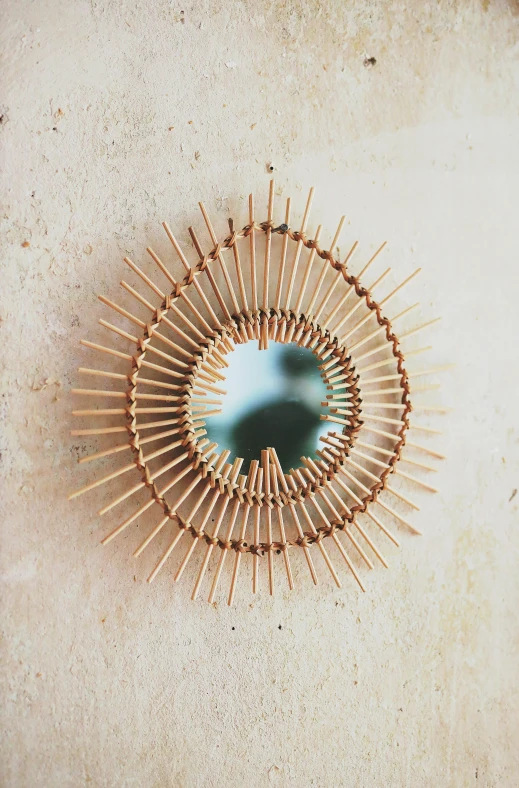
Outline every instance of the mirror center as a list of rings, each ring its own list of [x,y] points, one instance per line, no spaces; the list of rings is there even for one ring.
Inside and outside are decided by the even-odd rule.
[[[231,450],[230,463],[236,456],[245,459],[240,473],[247,473],[252,460],[261,458],[261,450],[270,447],[275,448],[284,471],[301,466],[300,457],[304,455],[315,458],[315,451],[319,446],[319,436],[328,433],[329,425],[319,419],[323,409],[320,402],[325,399],[327,391],[318,366],[318,360],[310,350],[296,345],[271,342],[268,349],[260,351],[257,342],[251,341],[237,346],[227,357],[230,366],[226,369],[226,380],[222,385],[228,393],[222,397],[222,413],[206,419],[207,438],[218,443],[220,451],[226,448]]]

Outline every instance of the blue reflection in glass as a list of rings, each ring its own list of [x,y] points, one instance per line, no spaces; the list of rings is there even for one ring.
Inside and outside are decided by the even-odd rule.
[[[245,459],[241,473],[247,473],[251,460],[261,458],[261,450],[271,446],[275,448],[284,471],[300,466],[301,455],[314,457],[319,444],[318,437],[329,431],[329,425],[319,420],[324,408],[320,404],[327,392],[318,367],[318,361],[310,350],[291,344],[270,343],[268,350],[260,352],[255,341],[237,345],[234,352],[228,355],[229,368],[225,370],[226,380],[222,385],[226,390],[221,414],[207,419],[207,438],[218,443],[220,451],[226,448],[231,450],[231,461],[236,455]]]

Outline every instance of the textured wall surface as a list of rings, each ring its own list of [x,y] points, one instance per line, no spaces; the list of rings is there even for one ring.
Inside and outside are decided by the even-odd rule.
[[[2,150],[2,395],[2,712],[1,783],[10,788],[97,786],[203,787],[208,786],[510,787],[518,785],[518,627],[519,469],[517,302],[519,295],[517,212],[519,159],[519,4],[510,0],[419,2],[316,2],[222,2],[3,0],[0,135]],[[234,607],[188,600],[194,574],[176,586],[168,569],[150,586],[144,581],[167,539],[137,561],[130,556],[140,538],[137,528],[103,548],[99,541],[119,520],[94,514],[114,489],[67,502],[66,495],[90,477],[75,461],[101,443],[70,438],[71,387],[83,384],[75,369],[95,360],[78,344],[81,337],[103,341],[97,292],[116,296],[126,251],[140,261],[147,243],[168,254],[159,222],[166,218],[184,239],[184,227],[197,219],[196,202],[203,198],[223,233],[228,215],[245,224],[244,196],[254,190],[264,210],[271,162],[281,195],[292,194],[299,212],[310,184],[317,188],[312,227],[322,220],[331,235],[342,212],[348,219],[345,243],[359,238],[363,256],[387,238],[386,259],[399,278],[419,264],[425,269],[414,289],[427,316],[444,315],[431,337],[435,363],[457,363],[444,377],[441,401],[454,409],[442,419],[443,436],[434,445],[449,456],[436,476],[440,494],[420,497],[419,538],[400,530],[401,548],[385,547],[391,568],[369,571],[365,595],[346,577],[339,591],[324,574],[317,590],[297,565],[298,592],[252,597],[243,583]]]

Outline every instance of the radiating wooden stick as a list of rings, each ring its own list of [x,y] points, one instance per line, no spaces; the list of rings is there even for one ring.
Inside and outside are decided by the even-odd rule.
[[[230,295],[234,311],[236,314],[240,311],[230,276],[222,252],[218,253],[218,259],[226,285]],[[199,201],[199,206],[203,216],[208,231],[215,248],[218,244],[218,239],[215,233],[211,222],[203,203]]]
[[[104,304],[109,307],[128,320],[142,329],[146,326],[145,322],[136,317],[125,309],[116,304],[116,303],[101,295],[98,295],[98,299]]]
[[[454,367],[454,364],[450,364],[434,368],[407,373],[405,374],[409,379],[436,373],[450,369]],[[364,385],[370,384],[372,383],[387,382],[394,380],[400,380],[402,376],[398,373],[393,375],[380,376],[373,378],[369,378],[364,381]],[[413,387],[413,392],[415,392],[419,389]],[[365,392],[364,396],[368,396],[370,394]]]
[[[290,562],[288,544],[286,538],[282,509],[279,503],[275,500],[279,498],[279,490],[276,466],[272,462],[270,465],[270,479],[274,494],[274,506],[277,514],[278,524],[280,535],[280,541],[283,546],[282,550],[289,588],[292,591],[294,586]],[[271,450],[270,448],[269,448],[269,455]]]
[[[152,582],[156,576],[179,542],[181,538],[185,532],[184,529],[179,529],[179,531],[156,566],[151,574],[148,579],[148,582]],[[222,456],[221,454],[217,462],[218,465],[221,460]],[[176,575],[174,579],[177,579]],[[212,463],[213,458],[211,458]]]
[[[210,265],[206,265],[205,271],[211,286],[226,319],[230,321],[231,316],[226,303],[219,289],[213,274],[210,269]],[[189,226],[188,230],[198,255],[200,259],[204,259],[205,256],[202,250],[195,232],[193,228]]]
[[[417,511],[421,508],[417,505],[407,497],[403,495],[398,491],[386,482],[385,489],[394,496],[405,503],[409,506]]]
[[[269,225],[266,231],[266,237],[263,278],[263,294],[262,307],[263,311],[261,315],[260,330],[259,349],[264,350],[268,349],[269,332],[269,311],[268,292],[270,267],[271,245],[271,241],[272,231],[271,226],[273,214],[274,181],[271,179],[269,192],[268,213],[268,221]]]
[[[207,477],[206,469],[200,468],[190,484],[179,496],[171,506],[172,510],[177,511],[182,504],[189,496],[191,492],[195,489],[199,482]],[[190,523],[194,515],[201,505],[211,488],[211,482],[207,481],[203,488],[199,497],[190,512],[185,519],[186,522]],[[219,473],[231,451],[225,450],[219,455],[214,467],[215,472]]]
[[[418,268],[404,280],[386,296],[379,302],[379,306],[386,305],[399,291],[421,271],[421,268]]]
[[[74,436],[85,435],[92,435],[118,433],[125,432],[123,433],[128,433],[128,425],[122,426],[106,428],[79,430],[72,430],[70,434]],[[141,424],[139,426],[139,431],[140,431],[158,426],[165,426],[178,423],[183,420],[180,418],[163,420]],[[195,426],[200,426],[206,423],[198,420],[197,421]]]
[[[434,319],[412,329],[402,334],[400,334],[399,339],[401,340],[405,338],[413,335],[425,328],[436,323],[441,320],[441,316]]]
[[[70,393],[86,396],[99,396],[115,398],[126,398],[128,393],[109,390],[89,389],[72,389]],[[136,399],[147,399],[174,402],[178,402],[182,399],[179,395],[175,396],[162,394],[156,395],[156,394],[137,392],[135,395]],[[221,401],[213,401],[217,404],[222,404]]]
[[[140,268],[127,258],[123,259],[145,283],[163,300],[166,295],[144,274]],[[172,302],[170,308],[198,338],[204,340],[205,336],[179,308],[176,304]],[[162,315],[162,322],[178,334],[189,344],[194,348],[199,349],[197,343],[164,315]],[[182,291],[181,296],[199,318],[211,334],[213,333],[211,328],[202,317],[190,300]],[[187,355],[187,352],[173,343],[154,329],[153,334],[176,349],[177,351]],[[139,298],[154,314],[156,308],[144,299]],[[124,283],[121,283],[127,290],[137,297],[140,295]],[[214,352],[220,363],[224,360],[215,348]]]
[[[339,330],[358,309],[365,304],[364,298],[358,298],[354,306],[330,329],[331,333],[335,335]],[[371,294],[377,286],[388,276],[392,269],[388,267],[368,289]]]
[[[198,349],[198,344],[175,324],[163,315],[162,322],[194,348]],[[154,315],[157,310],[152,304],[145,299],[133,288],[123,280],[120,283],[123,288],[146,306]],[[156,336],[174,348],[177,352],[190,360],[193,355],[185,349],[169,340],[152,328],[152,335]],[[177,365],[185,365],[177,359],[176,361]]]
[[[314,246],[309,251],[307,263],[305,268],[294,311],[298,315],[300,314],[302,303],[315,258],[316,254],[316,247]],[[322,229],[322,225],[318,225],[317,229],[314,236],[314,240],[316,244],[318,243]],[[329,265],[328,260],[324,260],[325,265]]]
[[[301,238],[297,243],[292,263],[287,292],[285,300],[285,306],[288,311],[289,308],[296,275],[300,256],[304,244]],[[312,187],[309,193],[301,227],[300,232],[305,234],[314,192],[314,188]]]
[[[155,502],[154,498],[150,498],[150,500],[138,509],[114,530],[101,541],[102,546],[107,544],[153,505]],[[192,470],[192,465],[188,464],[184,470],[175,476],[159,493],[159,497],[163,497],[167,491]],[[209,463],[216,456],[209,453],[218,445],[214,443],[210,444],[206,439],[204,442],[199,442],[198,449],[205,443],[205,452],[202,452],[202,456],[209,455]]]
[[[333,309],[324,323],[325,326],[329,326],[349,296],[355,289],[355,285],[350,285]],[[374,254],[364,267],[356,278],[359,281],[386,245],[385,241],[376,251]],[[344,264],[346,264],[348,257],[347,259]]]
[[[289,489],[286,478],[283,473],[277,453],[274,447],[270,447],[270,453],[271,459],[276,468],[279,482],[284,493],[288,495]],[[302,546],[313,582],[317,586],[318,580],[312,558],[310,552],[309,546],[303,541]],[[289,499],[288,506],[299,538],[304,540],[304,533],[299,520],[296,509],[294,504]]]
[[[221,495],[221,491],[217,482],[206,511],[199,526],[197,536],[194,537],[190,546],[174,578],[175,582],[179,581],[198,543],[202,540],[206,524],[217,502]],[[230,464],[225,464],[221,470],[221,479],[226,480],[232,467]]]
[[[201,389],[203,394],[206,391],[210,391],[210,392],[222,395],[226,395],[227,391],[217,387],[208,384],[204,382],[203,383],[198,380],[196,382],[196,388],[192,391],[199,394]]]
[[[398,547],[399,543],[396,538],[382,522],[373,515],[368,506],[365,512],[366,515],[370,517],[394,544]],[[349,458],[345,458],[345,462],[358,470],[369,478],[376,482],[380,481],[378,477],[359,464]]]
[[[374,445],[363,442],[359,440],[356,443],[357,446],[361,446],[390,457],[394,456],[394,451],[390,451]],[[432,466],[427,465],[408,458],[401,456],[399,461],[409,463],[417,466],[429,471],[437,472],[437,469]],[[362,454],[361,456],[366,457],[376,464],[382,467],[389,467],[389,466],[375,459]],[[356,448],[351,452],[361,454]],[[408,445],[407,440],[405,445]]]
[[[333,279],[314,316],[315,321],[318,322],[320,317],[324,310],[331,296],[339,283],[343,278],[342,270],[346,268],[348,263],[358,246],[358,241],[355,241],[341,265],[341,269],[337,270]]]
[[[255,238],[255,231],[254,226],[255,222],[254,215],[254,199],[253,194],[249,194],[249,224],[252,228],[249,237],[250,276],[251,278],[251,292],[252,310],[257,311],[258,307],[257,292],[256,269]]]
[[[134,462],[122,467],[123,468],[118,469],[72,493],[68,497],[68,501],[103,484],[137,467]],[[182,444],[182,440],[177,440],[159,449],[143,458],[144,462],[148,462],[157,457],[177,447]]]
[[[183,530],[179,530],[163,555],[147,579],[147,583],[152,583],[155,578],[175,548],[183,533]]]
[[[349,347],[350,354],[352,353],[371,339],[379,334],[386,332],[386,326],[384,325],[379,327]],[[393,318],[391,322],[393,323],[400,318],[412,310],[418,307],[419,303],[417,303],[407,308]],[[342,345],[346,340],[346,336],[339,338]]]
[[[117,433],[127,433],[128,431],[126,426],[117,426],[119,427],[101,428],[78,430],[71,430],[70,433],[71,436],[78,436],[97,435]]]
[[[385,568],[388,568],[388,563],[383,555],[356,519],[354,525],[377,557],[381,562]],[[335,478],[335,480],[359,506],[362,502],[354,492],[338,477]],[[341,466],[340,472],[363,489],[367,490],[355,477],[350,474]]]
[[[398,426],[403,425],[404,422],[400,420],[390,419],[386,417],[368,415],[364,413],[363,418],[364,421],[376,422],[390,424],[394,424]],[[421,425],[413,424],[410,428],[427,432],[432,434],[436,434],[441,435],[441,432]]]
[[[127,381],[129,380],[129,376],[125,374],[87,368],[79,367],[78,370],[81,373],[89,374],[89,375],[109,378],[114,379]],[[179,390],[180,386],[175,386],[169,383],[169,387]],[[162,384],[165,386],[168,384]]]
[[[208,563],[214,547],[214,544],[208,544],[206,550],[192,594],[192,600],[195,600],[203,580]],[[217,537],[222,522],[229,503],[231,499],[228,494],[223,496],[219,514],[215,523],[212,534],[213,540]],[[239,474],[240,469],[243,463],[243,459],[236,458],[230,470],[229,478],[232,485],[234,485]],[[221,552],[224,553],[223,549]]]
[[[340,541],[336,530],[331,532],[331,537],[348,567],[359,585],[362,591],[366,590],[348,555],[344,547]],[[323,471],[327,469],[327,464],[321,461],[319,465],[310,458],[302,458],[307,470],[311,469],[316,475],[322,477]],[[330,483],[326,488],[333,496],[344,512],[350,515],[351,513],[345,504]],[[319,489],[318,491],[324,501],[337,519],[341,519],[341,515],[337,511],[323,490]]]
[[[408,440],[406,440],[406,446],[409,446],[435,457],[439,459],[445,459],[445,455],[442,454],[427,447],[425,447]]]
[[[243,543],[245,537],[247,524],[250,510],[252,506],[252,499],[250,495],[254,490],[258,472],[259,462],[256,460],[252,460],[250,465],[246,488],[246,501],[243,507],[242,521],[239,536],[239,542]],[[238,576],[242,553],[239,549],[235,551],[235,559],[229,593],[228,600],[228,605],[231,606],[233,602]]]
[[[286,262],[287,249],[289,237],[286,231],[283,235],[281,254],[278,273],[278,280],[274,305],[274,310],[279,310],[280,306],[284,273]],[[287,227],[289,227],[290,221],[290,212],[291,202],[290,198],[287,198],[285,214],[285,223]]]
[[[136,550],[134,551],[133,555],[136,559],[151,542],[158,533],[159,533],[170,518],[167,515],[161,519],[157,525],[144,540]]]
[[[339,539],[337,531],[332,531],[331,536],[339,551],[362,591],[366,590],[342,543]],[[342,529],[361,557],[372,570],[374,565],[347,528]],[[335,499],[345,514],[351,517],[351,512],[333,486],[331,482],[327,487],[327,489]],[[324,452],[315,452],[322,458],[317,465],[313,460],[307,458],[309,463],[312,465],[318,474],[320,469],[326,471],[330,460],[324,458]],[[340,519],[340,515],[323,492],[323,497],[334,516]]]
[[[222,326],[215,313],[196,276],[194,276],[193,283],[195,288],[206,308],[215,327],[221,328]],[[163,226],[177,254],[187,272],[191,271],[191,267],[181,248],[173,234],[167,223],[163,222]],[[202,254],[198,257],[203,258]]]
[[[396,469],[395,474],[408,480],[432,492],[438,492],[438,489],[412,475],[405,472],[400,469]]]
[[[99,515],[103,515],[111,509],[147,485],[143,481],[128,490],[98,512]],[[185,459],[189,457],[190,452],[186,451],[164,466],[158,469],[155,473],[150,475],[150,480],[153,481],[161,475],[163,474]],[[191,463],[188,466],[189,469],[193,468]]]
[[[318,541],[317,544],[319,549],[336,585],[340,588],[341,584],[339,578],[331,560],[324,546],[322,541]],[[290,472],[289,481],[292,480],[292,484],[295,490],[297,490],[296,478],[302,488],[307,488],[307,483],[299,470],[291,469]],[[317,535],[317,531],[303,501],[299,501],[299,507],[313,535]],[[316,509],[320,517],[325,525],[330,526],[330,524],[316,500],[314,493],[309,493],[309,498]]]
[[[237,495],[234,501],[233,507],[225,539],[226,542],[230,542],[238,513],[243,503],[243,495],[245,488],[247,477],[243,475],[238,475],[238,486]],[[213,580],[210,593],[207,601],[212,604],[215,596],[221,573],[223,569],[226,557],[230,550],[226,549],[221,549],[218,563]]]
[[[272,510],[270,505],[266,502],[265,506],[266,520],[266,542],[268,546],[267,553],[268,572],[269,582],[269,593],[273,596],[274,590],[274,575],[273,562],[272,539]],[[263,488],[266,497],[270,496],[271,489],[270,488],[271,475],[270,470],[270,458],[269,449],[261,450],[261,460],[263,472]]]
[[[202,325],[206,333],[210,335],[213,334],[213,329],[205,319],[195,305],[187,295],[183,288],[180,291],[180,297]],[[169,281],[176,290],[177,282],[155,252],[148,246],[146,250]]]
[[[343,344],[359,329],[367,323],[375,313],[374,310],[370,310],[367,314],[350,329],[343,335],[340,339],[341,344]],[[406,314],[419,306],[419,303],[415,303],[409,307],[404,310],[399,316],[400,317]],[[367,341],[365,337],[363,341]],[[393,317],[393,322],[395,319]]]
[[[242,269],[239,254],[238,242],[237,242],[232,245],[236,271],[243,311],[248,311],[248,304]],[[234,224],[232,219],[229,219],[228,222],[231,233],[234,233]]]
[[[263,300],[262,305],[264,310],[269,309],[269,289],[268,291],[270,272],[270,266],[271,244],[272,230],[270,226],[273,219],[274,189],[275,184],[273,179],[270,182],[269,189],[268,210],[267,221],[269,225],[265,233],[266,237],[263,283]]]
[[[153,291],[161,300],[165,300],[165,293],[159,288],[155,284],[136,264],[132,262],[129,258],[125,257],[124,261]],[[204,334],[193,324],[173,301],[169,307],[186,325],[197,336],[201,339],[205,338]],[[177,326],[163,315],[162,321],[182,337],[190,345],[198,349],[198,344]],[[153,312],[155,312],[155,308],[152,306]]]
[[[124,450],[128,450],[132,448],[129,443],[118,445],[103,451],[98,452],[94,454],[88,455],[78,460],[78,464],[82,464],[94,460],[106,457]],[[171,430],[155,434],[145,438],[140,438],[140,445],[143,445],[153,441],[161,439],[181,432],[183,428],[182,427],[178,427]],[[207,433],[204,429],[194,433],[194,437],[198,438]]]
[[[324,259],[320,274],[317,283],[315,287],[306,312],[311,315],[313,311],[317,298],[327,274],[331,267],[330,263],[328,259]],[[329,250],[332,255],[339,239],[345,219],[344,215],[340,220],[339,224]],[[299,311],[296,308],[296,313]]]
[[[120,358],[131,361],[133,357],[129,354],[125,353],[93,343],[89,341],[81,339],[80,342],[83,346],[106,353],[115,357]],[[176,376],[179,373],[175,373]]]
[[[253,507],[254,521],[254,527],[253,536],[255,548],[259,546],[260,540],[260,530],[261,504],[255,503]],[[253,553],[252,593],[256,595],[258,588],[259,562],[259,556],[257,552]],[[256,479],[256,495],[262,495],[263,491],[263,468],[259,467]]]
[[[392,515],[400,522],[412,531],[415,535],[422,535],[422,532],[409,523],[409,522],[393,509],[381,500],[378,498],[376,502],[380,506],[386,511]]]
[[[372,364],[365,367],[357,367],[357,371],[362,374],[387,365],[391,363],[395,363],[395,358],[393,354],[387,358],[380,361]],[[432,346],[427,346],[416,350],[406,351],[406,358],[407,360],[410,356],[417,355],[432,349]],[[390,348],[388,344],[386,343],[385,347],[389,350]]]

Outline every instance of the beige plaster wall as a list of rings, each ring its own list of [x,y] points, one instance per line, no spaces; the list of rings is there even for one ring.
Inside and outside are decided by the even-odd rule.
[[[511,0],[448,2],[220,2],[4,0],[2,16],[2,306],[2,599],[3,677],[1,781],[10,788],[271,786],[511,787],[518,784],[518,494],[517,364],[519,101],[519,5]],[[346,576],[339,592],[325,576],[315,590],[298,564],[298,592],[252,598],[243,583],[234,608],[188,601],[194,575],[176,587],[168,570],[150,587],[144,580],[166,541],[138,562],[130,556],[140,537],[137,529],[103,549],[99,541],[119,519],[94,514],[109,490],[68,503],[65,495],[89,477],[75,461],[100,443],[69,438],[72,385],[79,383],[76,367],[94,358],[78,347],[81,336],[101,340],[99,292],[116,296],[127,250],[139,261],[148,242],[166,251],[160,228],[163,218],[181,231],[196,218],[196,202],[204,198],[222,232],[228,215],[245,222],[243,196],[253,189],[264,208],[271,161],[281,194],[293,194],[298,211],[310,184],[318,187],[312,225],[323,219],[330,235],[341,213],[348,215],[346,242],[359,238],[365,255],[387,237],[387,261],[399,275],[421,263],[425,271],[415,289],[427,316],[444,315],[432,336],[434,362],[457,364],[445,377],[441,401],[456,409],[445,417],[437,447],[449,456],[438,474],[439,495],[421,497],[416,522],[424,537],[401,533],[402,549],[385,547],[391,569],[376,568],[366,578],[369,590],[362,596]]]

